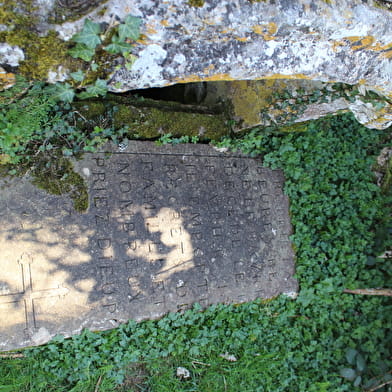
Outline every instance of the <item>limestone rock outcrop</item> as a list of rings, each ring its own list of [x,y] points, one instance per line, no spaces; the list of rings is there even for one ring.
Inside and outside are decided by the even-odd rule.
[[[392,13],[389,1],[329,0],[283,0],[267,1],[245,0],[207,0],[203,1],[185,0],[110,0],[106,2],[95,1],[92,7],[87,7],[79,2],[71,0],[65,2],[65,9],[60,16],[60,2],[55,0],[35,0],[38,17],[35,28],[41,36],[54,29],[65,42],[81,29],[86,18],[99,23],[106,28],[114,25],[130,14],[142,18],[141,36],[132,52],[138,58],[130,68],[121,56],[104,65],[111,92],[121,92],[136,89],[199,81],[293,79],[309,80],[333,83],[338,82],[360,86],[367,91],[374,91],[386,98],[383,107],[370,108],[367,101],[359,98],[349,106],[363,123],[376,128],[384,128],[392,124]],[[2,56],[0,63],[8,61]],[[72,21],[66,20],[72,13]]]

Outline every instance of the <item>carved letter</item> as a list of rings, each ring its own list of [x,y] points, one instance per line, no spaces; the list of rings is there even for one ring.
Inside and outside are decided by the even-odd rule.
[[[135,229],[135,224],[133,222],[129,222],[127,223],[123,223],[122,226],[123,231],[128,232],[134,231]]]
[[[102,249],[106,249],[110,247],[111,245],[111,239],[107,238],[103,238],[101,239],[97,239],[97,243],[99,248]]]
[[[117,308],[117,304],[116,303],[113,303],[109,304],[103,305],[103,309],[104,307],[109,313],[113,313],[115,312]]]
[[[107,227],[107,226],[109,222],[109,215],[107,214],[102,216],[100,215],[95,215],[96,226],[99,227],[100,225],[104,227],[104,228]]]
[[[96,160],[96,165],[100,167],[106,166],[104,165],[105,161],[103,158],[94,158],[95,162]]]
[[[94,197],[94,207],[99,208],[106,208],[108,206],[108,202],[107,197]]]
[[[102,290],[105,295],[109,295],[114,293],[116,291],[115,284],[113,283],[107,283],[102,286]]]
[[[131,209],[133,201],[129,200],[119,200],[121,213],[126,212],[132,212]]]
[[[117,173],[120,174],[128,175],[131,174],[127,171],[126,173],[125,170],[129,167],[129,163],[126,162],[122,163],[121,162],[117,164],[121,167],[120,168]]]
[[[126,193],[131,191],[131,183],[128,181],[123,181],[121,182],[120,182],[119,186],[120,190],[122,193]]]

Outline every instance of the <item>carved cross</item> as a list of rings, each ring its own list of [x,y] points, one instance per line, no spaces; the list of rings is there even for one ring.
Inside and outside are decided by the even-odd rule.
[[[25,331],[27,332],[32,329],[37,329],[36,306],[35,301],[42,298],[61,296],[63,296],[67,294],[69,290],[66,288],[60,286],[56,288],[41,290],[34,290],[33,283],[31,266],[33,262],[32,256],[24,252],[18,261],[19,266],[20,264],[23,289],[21,292],[12,294],[0,295],[0,304],[15,303],[21,303],[25,316],[26,327]]]

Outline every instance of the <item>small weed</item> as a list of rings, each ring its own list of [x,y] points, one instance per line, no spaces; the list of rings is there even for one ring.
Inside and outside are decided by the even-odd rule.
[[[146,363],[140,362],[135,363],[131,363],[125,370],[125,375],[123,383],[118,387],[118,392],[146,392],[151,390],[149,384],[150,375]]]
[[[171,133],[167,133],[163,135],[157,140],[154,142],[158,145],[161,145],[172,144],[172,145],[184,143],[191,143],[195,144],[199,142],[199,140],[200,140],[198,136],[189,136],[187,135],[179,137],[174,137]]]

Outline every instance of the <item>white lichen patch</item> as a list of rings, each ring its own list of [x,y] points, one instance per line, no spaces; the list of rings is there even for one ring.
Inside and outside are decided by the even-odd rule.
[[[265,44],[267,44],[267,49],[265,50],[265,54],[268,56],[272,56],[274,53],[276,48],[281,45],[279,42],[275,41],[269,41]]]
[[[69,71],[65,68],[63,66],[59,66],[56,70],[51,70],[48,72],[48,76],[47,80],[49,84],[50,83],[62,82],[68,79],[69,73]]]
[[[165,59],[166,59],[167,53],[163,48],[158,45],[153,44],[148,46],[138,54],[140,55],[133,65],[132,69],[130,72],[132,76],[132,79],[137,80],[137,88],[143,88],[150,87],[158,84],[161,80],[161,84],[165,84],[162,81],[162,73],[163,69],[162,64]]]
[[[0,64],[6,64],[15,67],[19,66],[19,62],[24,60],[25,58],[23,50],[17,46],[12,46],[6,43],[0,43]]]

